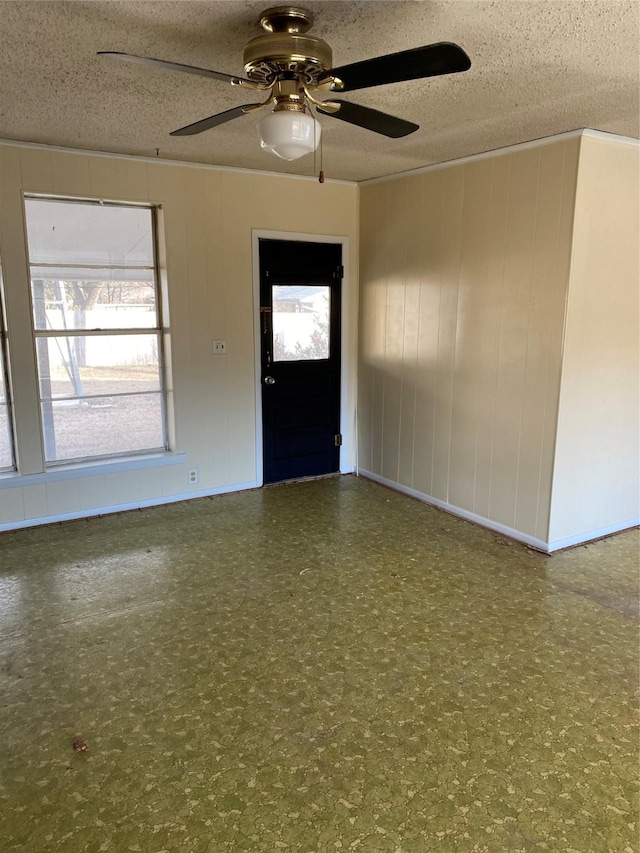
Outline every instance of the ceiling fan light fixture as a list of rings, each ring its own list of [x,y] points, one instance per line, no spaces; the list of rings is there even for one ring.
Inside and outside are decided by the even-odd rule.
[[[262,118],[258,124],[262,148],[273,153],[282,159],[292,161],[315,151],[320,141],[321,127],[319,122],[305,111],[286,109],[276,109]]]
[[[319,113],[393,139],[401,138],[420,129],[417,124],[350,101],[321,99],[331,92],[343,92],[463,72],[471,68],[471,61],[462,48],[449,42],[440,42],[380,56],[333,68],[332,48],[321,39],[308,33],[313,23],[313,14],[294,5],[266,9],[258,20],[264,32],[247,43],[244,52],[244,78],[213,70],[171,61],[113,51],[99,51],[101,56],[210,78],[270,95],[263,102],[242,104],[172,131],[171,136],[191,136],[217,127],[267,105],[274,105],[272,112],[258,123],[262,148],[289,162],[317,150],[322,129],[311,111],[314,107]]]

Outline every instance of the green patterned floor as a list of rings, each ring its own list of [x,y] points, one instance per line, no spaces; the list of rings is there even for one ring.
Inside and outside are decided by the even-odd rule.
[[[0,851],[44,851],[186,851],[297,851],[418,853],[484,851],[565,851],[569,853],[635,853],[638,849],[637,611],[638,537],[637,530],[549,558],[362,479],[342,477],[237,494],[109,517],[1,535],[0,539]],[[89,751],[75,753],[71,744],[82,736]]]

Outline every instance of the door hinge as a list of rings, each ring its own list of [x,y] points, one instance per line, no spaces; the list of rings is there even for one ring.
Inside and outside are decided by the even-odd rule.
[[[334,446],[338,447],[343,445],[342,444],[342,435],[339,433],[334,435]]]

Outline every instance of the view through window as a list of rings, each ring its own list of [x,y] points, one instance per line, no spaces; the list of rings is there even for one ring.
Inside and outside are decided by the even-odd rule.
[[[272,290],[273,352],[275,361],[316,360],[329,358],[330,288],[324,285],[273,285]]]
[[[0,470],[10,469],[14,467],[14,460],[8,386],[6,366],[6,342],[2,312],[0,307]]]
[[[153,208],[82,201],[29,197],[25,199],[33,313],[46,463],[159,450],[166,448],[160,316],[155,258],[154,212]]]

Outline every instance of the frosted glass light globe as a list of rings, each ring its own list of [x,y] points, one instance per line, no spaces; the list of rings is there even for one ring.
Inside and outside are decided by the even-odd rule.
[[[261,139],[261,147],[270,151],[285,160],[292,161],[314,151],[319,143],[321,131],[320,123],[307,113],[293,110],[279,110],[268,114],[259,121],[258,126]]]

